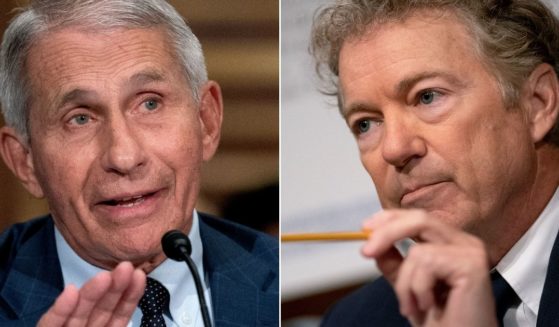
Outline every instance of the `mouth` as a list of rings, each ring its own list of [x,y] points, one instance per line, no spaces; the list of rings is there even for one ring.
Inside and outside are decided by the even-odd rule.
[[[431,200],[435,198],[444,186],[446,182],[445,181],[437,182],[419,185],[407,188],[405,190],[400,198],[400,203],[401,207],[406,208],[420,206],[423,202]]]
[[[152,189],[132,192],[113,193],[99,198],[92,207],[91,210],[96,216],[110,223],[123,224],[142,224],[149,220],[158,212],[163,208],[166,197],[166,193],[165,189]]]
[[[153,197],[157,192],[151,192],[132,196],[117,197],[99,202],[98,205],[114,207],[130,208],[141,204]]]

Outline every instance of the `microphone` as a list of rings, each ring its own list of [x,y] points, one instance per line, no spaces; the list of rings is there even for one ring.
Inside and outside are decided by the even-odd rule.
[[[164,253],[169,258],[176,261],[185,261],[193,277],[195,284],[203,319],[204,325],[206,327],[211,327],[211,323],[200,278],[195,265],[190,256],[192,249],[190,241],[187,235],[178,230],[170,230],[163,236],[161,241]]]

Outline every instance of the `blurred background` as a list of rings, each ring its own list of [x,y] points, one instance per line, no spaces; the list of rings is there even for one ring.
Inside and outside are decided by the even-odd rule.
[[[281,0],[281,211],[281,233],[298,232],[346,231],[360,230],[362,220],[380,208],[372,182],[360,163],[358,150],[352,135],[340,115],[334,98],[323,95],[318,91],[319,83],[315,76],[313,61],[308,51],[312,17],[318,7],[333,1],[323,0]],[[304,243],[282,243],[281,259],[282,325],[287,327],[302,326],[308,327],[317,326],[321,316],[333,302],[345,294],[379,275],[373,261],[363,259],[359,253],[360,242],[327,243],[321,242]]]
[[[172,4],[179,10],[201,42],[204,50],[210,79],[218,81],[222,87],[225,109],[221,143],[217,155],[203,169],[202,186],[198,210],[219,215],[226,213],[234,221],[238,215],[242,223],[260,228],[276,234],[279,215],[278,186],[279,162],[279,92],[278,88],[279,72],[279,0],[170,0]],[[32,198],[7,169],[5,165],[0,163],[0,230],[16,222],[49,212],[46,202]],[[0,26],[2,33],[13,15],[13,9],[25,5],[27,0],[1,0],[0,5]]]

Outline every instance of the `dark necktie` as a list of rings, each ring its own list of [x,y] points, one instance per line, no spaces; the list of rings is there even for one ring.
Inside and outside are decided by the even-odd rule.
[[[147,277],[147,285],[144,294],[140,300],[139,304],[138,304],[142,312],[141,327],[166,327],[163,314],[168,308],[170,296],[168,291],[161,283],[154,279]]]
[[[496,304],[497,318],[500,326],[503,326],[503,319],[505,314],[508,309],[514,305],[519,303],[520,299],[513,289],[501,275],[496,271],[491,274],[492,287],[495,300]]]

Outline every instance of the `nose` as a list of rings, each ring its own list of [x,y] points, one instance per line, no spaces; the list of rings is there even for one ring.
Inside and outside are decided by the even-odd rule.
[[[105,150],[102,156],[102,164],[105,171],[112,172],[121,175],[129,175],[139,168],[145,165],[146,161],[146,155],[137,135],[129,126],[124,116],[115,116],[111,118],[109,123],[105,132]]]
[[[408,163],[414,159],[424,157],[427,151],[425,140],[420,134],[419,126],[413,120],[406,117],[386,117],[384,124],[385,125],[382,143],[382,154],[385,161],[397,168],[404,168]]]

